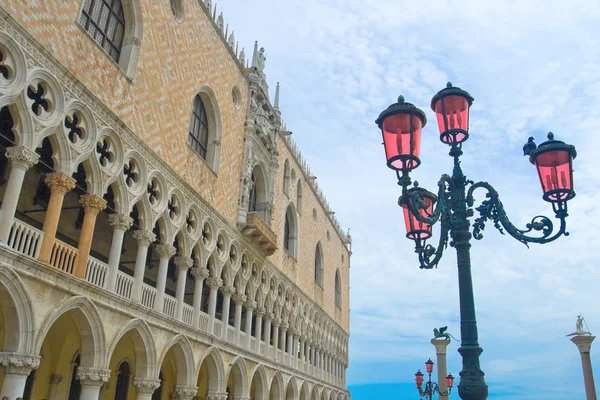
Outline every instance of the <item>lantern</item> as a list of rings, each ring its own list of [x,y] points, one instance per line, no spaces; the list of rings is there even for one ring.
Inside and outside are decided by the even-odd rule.
[[[440,138],[442,142],[450,145],[455,146],[467,140],[469,135],[468,133],[469,127],[469,109],[474,99],[469,93],[457,87],[453,87],[451,82],[447,82],[447,87],[439,92],[432,98],[431,105],[432,110],[436,113],[440,134]]]
[[[420,187],[409,188],[406,194],[400,197],[399,204],[403,209],[405,222],[407,233],[407,238],[414,240],[425,240],[431,237],[432,233],[432,229],[431,225],[420,221],[417,218],[410,210],[409,203],[410,202],[420,215],[425,218],[430,218],[433,212],[433,207],[437,200],[437,196],[434,194]]]
[[[434,363],[431,359],[427,359],[429,360],[425,363],[426,365],[426,370],[428,373],[432,373],[433,371]]]
[[[415,375],[415,379],[417,388],[420,389],[422,388],[424,378],[424,374],[419,370],[418,371]]]
[[[566,143],[554,139],[554,135],[551,131],[548,135],[548,140],[535,148],[531,139],[524,149],[529,145],[533,146],[528,151],[530,158],[530,162],[536,166],[543,192],[543,199],[554,204],[561,204],[575,197],[575,192],[573,188],[573,162],[577,154],[574,146],[565,144]]]
[[[405,102],[404,97],[400,96],[397,103],[391,105],[380,114],[376,122],[382,131],[387,163],[388,167],[397,171],[409,171],[419,166],[420,162],[419,156],[420,152],[421,133],[422,129],[426,124],[426,117],[423,111],[412,104]]]
[[[446,383],[448,388],[451,389],[453,387],[454,381],[454,377],[450,373],[446,378]]]

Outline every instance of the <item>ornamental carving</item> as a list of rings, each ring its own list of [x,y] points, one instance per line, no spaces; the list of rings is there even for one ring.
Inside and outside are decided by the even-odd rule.
[[[119,230],[126,231],[130,229],[133,223],[133,219],[127,215],[123,214],[111,214],[108,218],[110,225]]]
[[[134,239],[138,242],[139,245],[143,244],[147,246],[154,242],[156,239],[156,235],[150,231],[144,230],[136,230],[133,234]]]
[[[133,381],[133,385],[137,388],[138,393],[148,394],[152,394],[160,385],[160,380],[154,379],[145,378],[141,378],[135,377]]]
[[[6,374],[28,375],[32,369],[37,369],[40,363],[41,356],[18,353],[0,353],[0,365]]]
[[[231,286],[222,286],[220,289],[224,296],[231,296],[236,292],[235,287]]]
[[[207,278],[207,285],[208,285],[210,289],[217,289],[223,285],[223,281],[221,278],[215,277],[211,277]]]
[[[193,265],[193,261],[191,258],[187,257],[177,256],[179,257],[175,257],[174,262],[175,266],[179,269],[183,269],[186,270],[190,269]]]
[[[176,385],[175,389],[175,393],[178,395],[179,399],[190,399],[196,395],[198,391],[197,387],[190,386]]]
[[[193,267],[195,268],[191,268],[191,273],[193,277],[197,280],[200,280],[205,279],[209,277],[210,272],[207,268]]]
[[[83,205],[85,212],[90,214],[97,215],[98,213],[106,208],[107,204],[106,200],[96,195],[85,195],[81,196],[79,202]]]
[[[48,174],[44,181],[48,186],[52,192],[57,192],[63,195],[69,191],[75,188],[76,180],[61,172],[55,172],[57,173]]]
[[[101,369],[89,367],[83,367],[79,366],[77,369],[77,377],[82,385],[101,386],[109,381],[110,377],[111,371],[107,369]]]
[[[174,246],[166,244],[161,243],[154,245],[154,249],[161,259],[169,259],[176,254],[176,250]]]
[[[235,293],[232,297],[233,300],[236,305],[244,303],[247,299],[247,296],[243,294],[239,293]]]
[[[227,400],[228,398],[228,393],[212,392],[208,391],[206,395],[206,400]]]
[[[7,149],[6,156],[9,160],[11,167],[17,167],[22,169],[27,170],[37,163],[39,159],[39,155],[36,153],[23,146],[16,147],[12,147]]]

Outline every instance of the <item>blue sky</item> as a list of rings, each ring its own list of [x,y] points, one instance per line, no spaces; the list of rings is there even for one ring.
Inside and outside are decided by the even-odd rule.
[[[414,374],[435,351],[429,342],[433,328],[446,325],[457,336],[459,329],[457,277],[454,254],[449,249],[437,270],[419,271],[411,242],[406,240],[401,211],[396,202],[400,192],[394,173],[385,166],[381,137],[373,120],[401,94],[426,112],[430,121],[422,135],[422,164],[413,175],[423,186],[433,190],[440,174],[450,172],[451,160],[439,136],[428,102],[449,80],[471,93],[475,99],[471,112],[471,138],[464,146],[463,169],[470,179],[488,181],[496,187],[512,221],[522,227],[537,214],[552,216],[550,205],[543,201],[535,170],[522,155],[522,146],[531,135],[540,143],[551,129],[558,139],[577,145],[578,155],[575,165],[576,198],[570,203],[569,237],[544,246],[527,247],[489,228],[471,250],[480,342],[484,350],[481,360],[493,400],[583,399],[583,382],[578,352],[564,335],[573,331],[577,314],[582,311],[592,332],[600,331],[598,248],[600,233],[600,177],[596,164],[600,147],[600,29],[600,3],[591,1],[381,0],[221,0],[217,7],[249,57],[255,39],[267,50],[266,72],[272,91],[280,80],[282,114],[343,226],[351,228],[354,241],[351,274],[351,341],[348,383],[354,400],[415,397]],[[449,346],[449,370],[457,376],[461,366],[456,343]],[[592,347],[594,369],[600,374],[600,358]]]

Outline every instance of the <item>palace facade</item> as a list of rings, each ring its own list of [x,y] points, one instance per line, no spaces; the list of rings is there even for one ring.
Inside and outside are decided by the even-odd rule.
[[[344,233],[280,116],[278,84],[271,101],[265,73],[265,53],[255,44],[250,61],[209,0],[0,0],[0,398],[31,400],[193,400],[348,400],[345,373],[348,365],[350,236]]]

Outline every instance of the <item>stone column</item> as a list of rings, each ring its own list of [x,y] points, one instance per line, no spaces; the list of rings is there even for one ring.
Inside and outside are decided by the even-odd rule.
[[[249,349],[250,348],[251,340],[251,336],[253,312],[256,306],[256,302],[253,301],[245,303],[246,311],[246,313],[245,330],[246,334],[246,340],[244,344],[241,344],[245,347]]]
[[[176,254],[176,249],[172,245],[160,243],[155,245],[156,252],[159,256],[159,268],[157,276],[156,290],[157,292],[154,305],[154,309],[159,312],[163,312],[164,306],[164,300],[168,266],[170,258]]]
[[[191,400],[197,394],[198,390],[198,388],[194,386],[190,386],[176,385],[175,387],[175,391],[178,400]]]
[[[263,340],[266,344],[267,352],[271,344],[271,332],[273,317],[274,317],[273,313],[267,312],[265,313],[264,322],[264,329]]]
[[[64,197],[67,192],[75,188],[76,181],[69,176],[61,172],[46,175],[45,182],[50,189],[51,193],[44,221],[43,228],[44,236],[40,247],[39,260],[43,262],[49,263],[61,212]]]
[[[120,259],[124,235],[127,230],[131,228],[133,221],[130,217],[124,214],[112,214],[108,217],[110,225],[113,227],[113,233],[109,255],[108,265],[109,267],[106,285],[106,289],[112,292],[115,292],[115,286]]]
[[[103,385],[109,381],[111,371],[106,369],[88,368],[79,366],[77,369],[77,378],[79,379],[81,386],[80,400],[99,400],[100,390]]]
[[[233,400],[251,400],[251,398],[246,396],[234,396]]]
[[[174,260],[175,265],[177,268],[177,275],[176,298],[177,302],[176,306],[175,317],[177,320],[182,321],[183,315],[183,309],[185,290],[188,269],[192,267],[193,263],[192,259],[188,257],[176,257]]]
[[[446,340],[432,339],[431,343],[435,346],[437,359],[437,368],[438,376],[437,381],[440,392],[438,399],[441,400],[448,400],[448,390],[447,386],[446,377],[448,375],[446,357],[447,352],[446,350],[449,343],[450,345],[450,340]],[[443,395],[444,392],[447,395]]]
[[[5,395],[11,400],[18,398],[23,396],[27,377],[33,369],[37,369],[40,362],[40,356],[28,354],[7,352],[0,352],[0,366],[4,374],[4,379],[2,387],[0,389],[0,398],[4,398]]]
[[[300,336],[300,358],[299,356],[300,361],[305,362],[306,358],[305,357],[306,353],[305,355],[306,336],[302,334]]]
[[[293,360],[297,357],[297,352],[294,351],[294,343],[295,339],[294,330],[290,328],[287,333],[286,343],[287,345],[287,351],[290,357],[291,361],[292,365],[293,364]]]
[[[222,322],[223,325],[222,330],[222,337],[226,339],[227,335],[229,318],[229,312],[231,296],[235,293],[235,287],[231,286],[224,286],[220,288],[223,295],[223,299]]]
[[[241,323],[242,311],[243,303],[247,300],[247,296],[241,293],[236,293],[232,296],[235,306],[234,322],[235,334],[234,339],[234,343],[238,344],[240,335],[241,327]]]
[[[210,288],[209,301],[209,330],[208,328],[209,333],[214,333],[214,323],[216,310],[216,306],[217,292],[223,283],[223,279],[216,277],[208,277],[207,280],[207,284]]]
[[[151,400],[154,391],[160,387],[160,380],[156,379],[142,378],[135,377],[133,381],[133,385],[137,390],[137,400]]]
[[[277,359],[277,351],[279,347],[278,345],[279,343],[279,327],[281,323],[281,319],[275,318],[277,319],[273,319],[271,323],[273,327],[273,346],[275,349],[275,359]]]
[[[151,231],[143,230],[138,230],[133,233],[134,240],[135,238],[138,243],[138,245],[134,270],[134,284],[132,296],[132,300],[138,303],[141,303],[142,287],[148,250],[149,245],[156,240],[156,236]]]
[[[280,327],[280,346],[283,354],[285,352],[286,348],[287,330],[289,326],[287,323],[283,322]]]
[[[63,377],[63,376],[59,374],[54,373],[50,375],[49,382],[50,388],[49,386],[48,400],[55,400],[56,398],[56,392],[58,384],[62,383]]]
[[[216,392],[208,391],[206,394],[206,400],[227,400],[228,398],[228,394],[226,393]]]
[[[260,353],[260,343],[262,339],[262,332],[263,317],[265,314],[265,309],[261,307],[256,309],[255,314],[256,312],[255,327],[255,336],[257,339],[257,347],[259,347],[255,350]]]
[[[78,248],[78,254],[74,270],[74,275],[79,277],[85,280],[86,271],[93,237],[96,218],[99,213],[106,208],[107,203],[102,197],[95,195],[84,195],[80,197],[80,203],[83,207],[85,212],[80,234]]]
[[[24,178],[26,171],[38,162],[39,158],[38,154],[23,146],[14,147],[8,148],[6,153],[11,169],[7,183],[0,211],[0,243],[7,243],[10,230],[20,195]]]
[[[591,345],[596,336],[588,335],[577,335],[570,339],[577,347],[580,353],[582,364],[584,378],[584,382],[586,394],[586,400],[597,400],[590,355]]]
[[[200,327],[201,304],[203,288],[203,283],[205,279],[209,276],[209,271],[207,268],[193,267],[191,272],[195,279],[194,293],[193,302],[194,312],[193,323],[193,327],[198,328]]]

